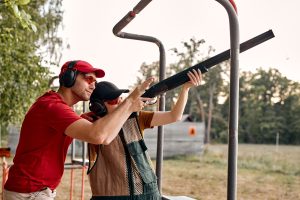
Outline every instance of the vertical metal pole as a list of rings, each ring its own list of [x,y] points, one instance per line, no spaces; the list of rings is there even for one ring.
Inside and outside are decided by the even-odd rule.
[[[276,152],[278,152],[279,142],[279,132],[277,132],[276,137]]]
[[[86,142],[82,141],[82,166],[85,166],[86,162],[86,157],[87,147]],[[82,111],[83,113],[87,112],[85,110],[85,103],[83,100],[82,108],[83,106]]]
[[[228,200],[235,200],[237,196],[237,163],[238,141],[238,120],[239,98],[239,38],[239,26],[237,16],[233,6],[228,0],[216,0],[225,8],[227,12],[229,17],[230,29],[230,44],[231,48],[230,52],[231,56],[230,65],[231,63],[230,76],[230,103],[229,130],[228,163],[228,174],[227,197]]]
[[[163,150],[164,132],[164,128],[163,126],[159,126],[158,128],[157,145],[156,164],[156,174],[158,178],[158,188],[161,194],[162,194],[162,178],[163,158]],[[160,56],[159,77],[159,81],[161,81],[165,79],[165,62],[166,64],[165,57],[165,51],[163,47],[164,46],[159,46],[160,52]],[[163,94],[160,96],[159,103],[159,111],[165,111],[165,94]]]
[[[70,183],[71,181],[70,186],[70,200],[74,199],[73,198],[73,194],[74,184],[74,170],[75,169],[71,168],[70,177]]]
[[[84,200],[84,192],[85,184],[84,180],[85,176],[85,166],[82,166],[82,175],[81,190],[81,200]]]
[[[7,162],[5,157],[2,157],[2,200],[5,198],[3,196],[4,186],[7,180],[8,176],[8,170],[9,170]]]
[[[122,32],[120,31],[135,18],[136,14],[137,14],[147,6],[151,1],[152,0],[141,0],[133,9],[133,10],[128,12],[113,28],[113,33],[117,36],[122,38],[138,40],[150,42],[152,42],[158,45],[160,53],[160,63],[159,70],[160,72],[159,77],[159,81],[161,81],[165,79],[165,52],[163,44],[157,39],[153,37],[149,36],[135,34]],[[162,192],[162,174],[163,152],[163,145],[164,131],[163,126],[159,126],[158,129],[157,144],[156,167],[156,174],[158,178],[158,188],[161,194]],[[159,111],[164,111],[165,109],[165,95],[161,95],[159,101]]]
[[[84,183],[85,174],[86,160],[87,146],[86,142],[82,141],[82,173],[81,188],[81,200],[85,199],[84,198],[84,189],[85,181]],[[83,103],[82,107],[83,105],[82,112],[85,113],[86,111],[85,107],[85,103],[83,100]]]
[[[132,34],[130,33],[120,32],[120,33],[116,35],[119,37],[144,41],[152,42],[158,45],[160,53],[160,64],[159,69],[160,73],[159,76],[159,81],[161,81],[165,79],[165,50],[163,44],[157,39],[153,37],[141,35]],[[157,144],[156,165],[156,174],[158,178],[158,188],[161,194],[162,190],[162,178],[163,158],[163,152],[164,134],[164,130],[163,126],[158,126]],[[159,99],[159,111],[164,111],[165,109],[165,96],[166,95],[162,94]]]
[[[75,155],[76,147],[75,148],[76,144],[75,146],[76,141],[74,138],[71,144],[71,162],[72,164],[75,159]]]

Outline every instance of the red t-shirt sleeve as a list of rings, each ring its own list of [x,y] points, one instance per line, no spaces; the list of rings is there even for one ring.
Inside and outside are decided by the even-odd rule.
[[[63,103],[54,103],[50,105],[47,113],[50,127],[54,128],[56,131],[61,132],[65,132],[65,129],[74,122],[82,118],[72,110],[72,108],[67,105]]]

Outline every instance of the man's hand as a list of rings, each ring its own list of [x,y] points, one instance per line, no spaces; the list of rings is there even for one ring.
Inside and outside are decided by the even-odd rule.
[[[141,84],[135,88],[133,92],[127,97],[127,100],[131,101],[131,109],[134,113],[135,112],[142,110],[146,104],[145,102],[149,100],[153,100],[150,98],[145,98],[141,97],[149,87],[152,82],[154,81],[154,78],[152,77],[146,80]]]
[[[135,90],[127,97],[129,98],[136,99],[140,97],[141,95],[145,93],[146,89],[148,89],[150,85],[154,80],[154,78],[152,77],[150,77],[141,84],[135,88]]]

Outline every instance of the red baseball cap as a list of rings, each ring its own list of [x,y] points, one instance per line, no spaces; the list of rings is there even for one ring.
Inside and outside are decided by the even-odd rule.
[[[67,61],[62,67],[59,76],[61,77],[62,74],[66,71],[69,66],[69,65],[71,62],[75,62],[75,63],[72,68],[73,69],[75,69],[80,72],[85,73],[90,73],[94,72],[97,78],[101,78],[105,76],[105,72],[101,69],[99,68],[95,68],[89,63],[85,61],[79,60],[75,61]]]

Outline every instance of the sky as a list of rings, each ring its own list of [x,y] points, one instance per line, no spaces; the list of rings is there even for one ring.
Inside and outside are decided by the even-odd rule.
[[[154,43],[120,38],[115,36],[112,32],[114,25],[138,4],[138,0],[71,0],[63,2],[64,15],[63,22],[64,27],[60,34],[65,44],[69,44],[70,48],[64,50],[60,65],[69,60],[86,60],[94,66],[105,70],[106,75],[102,80],[112,81],[119,87],[126,88],[135,83],[139,68],[143,62],[150,63],[159,60],[159,49]],[[239,55],[239,65],[240,71],[254,71],[260,67],[267,69],[271,67],[276,68],[286,77],[295,81],[300,81],[300,28],[299,22],[300,16],[300,0],[235,0],[237,8],[240,34],[240,43],[271,29],[275,33],[275,37]],[[182,47],[182,42],[193,38],[206,40],[206,44],[215,48],[215,55],[230,48],[229,25],[228,15],[224,7],[215,0],[154,0],[134,18],[121,32],[125,32],[155,37],[161,41],[166,51],[166,66],[173,61],[170,49]],[[57,75],[59,68],[52,69]]]

